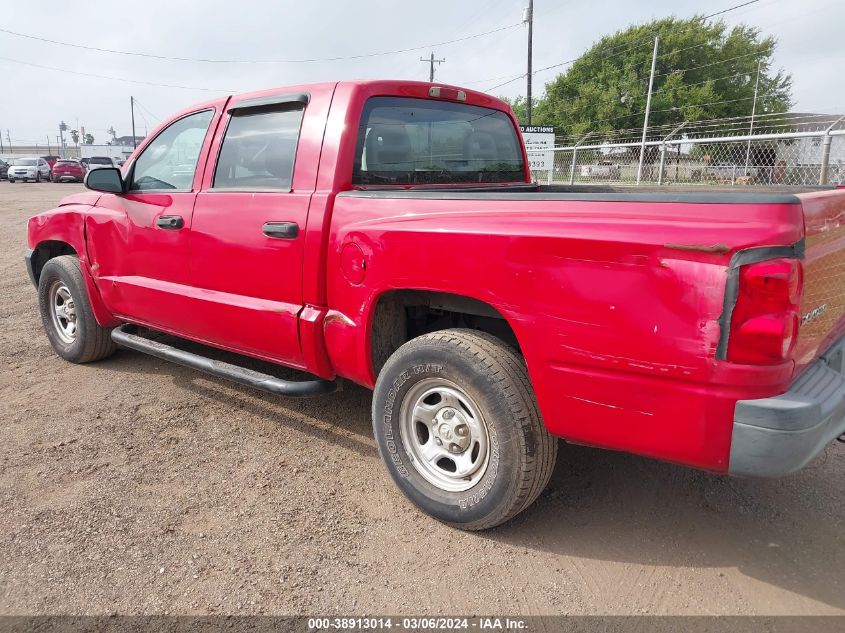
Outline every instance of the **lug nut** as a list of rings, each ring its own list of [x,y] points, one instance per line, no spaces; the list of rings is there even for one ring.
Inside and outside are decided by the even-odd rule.
[[[463,424],[456,426],[455,431],[458,436],[465,437],[468,435],[468,427]]]
[[[443,443],[441,439],[439,438],[435,438],[435,442],[438,446],[442,446]]]
[[[462,449],[458,444],[452,443],[449,446],[449,451],[452,453],[457,454],[462,452]]]
[[[442,417],[445,419],[450,419],[454,417],[455,413],[452,409],[447,409],[443,412]]]

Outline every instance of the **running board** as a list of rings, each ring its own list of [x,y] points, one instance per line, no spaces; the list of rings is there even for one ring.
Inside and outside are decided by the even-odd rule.
[[[273,376],[182,350],[166,344],[137,335],[137,327],[131,324],[124,324],[112,330],[111,338],[118,345],[187,367],[191,368],[247,386],[274,394],[295,397],[310,397],[334,392],[338,387],[338,382],[320,379],[297,381],[284,380]]]

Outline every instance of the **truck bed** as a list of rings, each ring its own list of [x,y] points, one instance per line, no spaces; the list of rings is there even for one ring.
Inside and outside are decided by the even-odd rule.
[[[712,203],[741,204],[795,204],[801,201],[796,197],[801,194],[836,190],[834,186],[778,186],[749,188],[724,185],[676,186],[566,185],[526,185],[462,187],[448,187],[430,186],[408,189],[398,189],[394,187],[369,187],[340,194],[346,196],[422,198],[435,199],[497,199],[606,201]]]
[[[840,228],[845,211],[845,191],[832,186],[782,186],[755,188],[728,186],[686,186],[680,187],[589,185],[551,185],[533,184],[472,187],[423,187],[408,189],[377,187],[340,193],[340,197],[392,200],[410,210],[437,213],[447,205],[451,214],[456,212],[455,205],[440,201],[466,201],[460,213],[505,215],[513,218],[509,226],[513,234],[538,228],[521,226],[532,219],[543,224],[547,233],[580,240],[588,239],[625,243],[618,256],[623,258],[626,250],[640,253],[643,245],[721,256],[724,265],[734,267],[733,255],[753,246],[795,246],[804,258],[804,296],[801,307],[803,320],[795,357],[797,375],[845,333],[845,289],[840,281],[845,261],[845,224]],[[802,224],[804,230],[793,236],[788,227]]]

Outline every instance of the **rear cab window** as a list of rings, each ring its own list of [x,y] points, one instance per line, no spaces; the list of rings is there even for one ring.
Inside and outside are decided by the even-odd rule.
[[[465,104],[403,97],[373,97],[366,101],[359,126],[352,181],[354,185],[394,185],[525,182],[525,169],[521,141],[511,118],[503,111]]]

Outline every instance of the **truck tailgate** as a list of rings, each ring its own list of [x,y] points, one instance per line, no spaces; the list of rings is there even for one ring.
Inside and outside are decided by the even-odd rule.
[[[804,287],[800,311],[801,322],[795,351],[796,374],[826,351],[845,331],[845,189],[800,194],[805,223]]]

